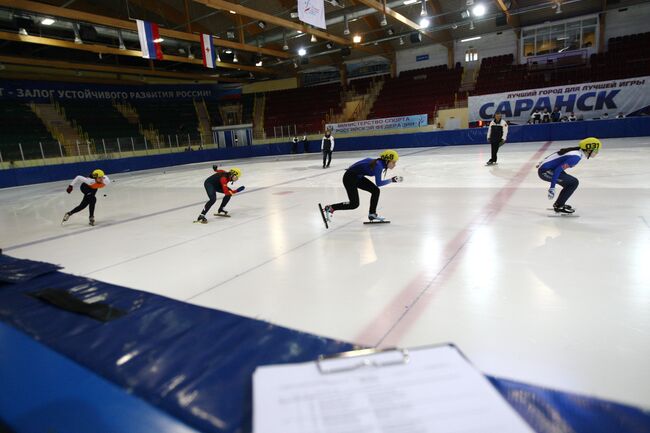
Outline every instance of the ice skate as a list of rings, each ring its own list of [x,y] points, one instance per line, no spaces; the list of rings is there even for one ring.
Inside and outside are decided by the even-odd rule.
[[[363,223],[366,224],[375,224],[390,223],[390,221],[385,218],[380,216],[376,213],[369,213],[368,215],[368,219],[369,221]]]
[[[221,209],[222,210],[218,210],[218,212],[214,214],[214,216],[225,217],[230,217],[228,211]]]
[[[61,224],[62,224],[68,221],[71,215],[71,214],[66,212],[63,217]]]
[[[94,226],[95,225],[95,221],[94,217],[89,217],[89,224],[90,226]]]
[[[207,220],[205,216],[201,214],[202,215],[199,215],[196,221],[193,221],[196,223],[207,224],[208,221]]]
[[[497,162],[490,160],[484,165],[489,166],[497,165]]]
[[[575,209],[568,205],[565,205],[561,206],[555,206],[552,208],[554,212],[548,216],[555,217],[577,217],[580,215],[575,214]]]
[[[326,205],[324,210],[322,206],[322,205],[318,202],[318,207],[322,218],[326,228],[329,229],[328,222],[331,221],[331,214],[334,212],[331,210],[331,206],[327,205]]]

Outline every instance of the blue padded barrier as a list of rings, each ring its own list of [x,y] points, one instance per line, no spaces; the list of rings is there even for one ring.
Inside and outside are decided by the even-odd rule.
[[[0,291],[0,334],[0,343],[11,341],[11,353],[0,351],[0,378],[4,387],[0,397],[0,420],[19,433],[50,431],[84,432],[125,431],[148,432],[151,425],[158,425],[159,431],[176,423],[175,418],[191,428],[207,433],[250,433],[252,422],[252,374],[257,366],[315,360],[318,355],[350,350],[353,345],[304,333],[224,312],[199,307],[156,295],[66,274],[59,271],[52,271],[25,282],[3,286]],[[629,406],[541,388],[498,378],[488,377],[501,394],[538,433],[572,432],[577,433],[650,433],[650,413]],[[81,300],[97,299],[129,313],[125,316],[107,323],[97,322],[87,317],[63,311],[28,295],[44,288],[66,289]],[[48,392],[25,394],[24,384],[15,379],[14,373],[29,376],[28,367],[39,364],[40,359],[29,359],[30,355],[47,357],[39,365],[50,365],[54,370],[33,372],[33,379]],[[115,407],[124,414],[120,420],[94,419],[87,411],[106,417]],[[55,388],[54,383],[77,383],[82,391]],[[50,348],[38,348],[33,340],[20,339],[27,334]],[[64,363],[51,349],[79,364]],[[155,411],[150,404],[164,411],[157,423]],[[66,409],[73,411],[74,419],[65,420]],[[124,389],[121,394],[102,378]],[[12,325],[23,333],[10,332],[6,325]],[[75,415],[74,408],[86,413]]]
[[[0,255],[0,283],[14,283],[27,281],[41,275],[49,273],[61,268],[56,265],[43,262],[22,259],[18,259],[4,255]]]
[[[78,174],[89,173],[98,166],[108,173],[119,173],[201,162],[289,154],[291,150],[291,143],[283,143],[212,149],[188,152],[76,163],[0,170],[0,188],[71,179]],[[577,140],[590,136],[605,138],[650,136],[650,117],[634,117],[632,118],[530,125],[514,125],[509,128],[508,143],[539,141]],[[341,151],[440,146],[478,144],[486,144],[486,128],[473,128],[458,130],[403,134],[352,137],[336,139],[335,150]],[[313,140],[308,143],[309,151],[320,152],[320,142]]]

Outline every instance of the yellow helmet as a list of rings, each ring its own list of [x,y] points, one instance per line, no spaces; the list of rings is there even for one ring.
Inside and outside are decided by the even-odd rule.
[[[105,174],[103,170],[99,169],[95,169],[92,173],[92,177],[95,178],[100,178],[105,176]]]
[[[240,179],[242,175],[242,171],[238,168],[234,167],[229,170],[229,173],[231,177],[236,176]]]
[[[587,157],[588,159],[597,155],[602,145],[598,139],[594,137],[590,137],[584,139],[579,142],[579,147],[584,153],[588,152]]]
[[[387,162],[391,161],[395,161],[396,162],[399,158],[399,156],[397,152],[393,150],[384,150],[380,155],[380,159],[381,159]]]

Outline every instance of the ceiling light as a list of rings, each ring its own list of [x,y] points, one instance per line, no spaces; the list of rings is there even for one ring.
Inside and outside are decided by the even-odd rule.
[[[299,18],[299,16],[298,12],[291,12],[290,14],[290,18],[295,19],[295,18]]]
[[[217,62],[221,62],[221,59],[218,51],[217,50],[216,56],[216,60]]]
[[[20,28],[18,33],[21,35],[26,36],[28,36],[28,33],[26,29],[24,28]]]
[[[454,22],[451,26],[454,30],[458,28],[458,25],[455,23]]]
[[[481,36],[475,36],[477,37],[473,37],[462,39],[461,39],[460,43],[467,42],[481,39]]]
[[[421,17],[427,16],[426,3],[426,1],[424,0],[422,2],[422,6],[420,14]]]
[[[390,36],[394,35],[395,32],[393,28],[388,28],[387,30],[387,34]]]
[[[477,17],[480,17],[486,14],[486,9],[485,5],[481,4],[477,4],[477,5],[473,7],[472,12],[473,15]]]
[[[263,21],[258,21],[257,25],[262,29],[265,29],[266,27],[266,23]]]
[[[236,14],[236,12],[232,10],[228,11],[232,14]]]
[[[317,40],[316,36],[312,34],[310,41],[313,43],[316,43],[317,41]]]
[[[164,39],[160,37],[155,39],[152,41],[155,43],[160,43],[164,41]]]
[[[405,5],[411,5],[416,3],[420,0],[406,0],[402,3]]]
[[[225,52],[227,54],[232,54],[232,50],[230,49],[226,49]]]
[[[354,35],[353,38],[353,42],[356,43],[360,43],[362,39],[363,38],[359,35]]]
[[[298,68],[298,64],[294,59],[293,64],[294,68],[298,69],[296,68]]]
[[[194,59],[195,58],[194,54],[190,51],[188,54],[188,58],[190,59]]]
[[[118,30],[117,32],[119,44],[119,49],[122,50],[126,50],[126,47],[124,43],[123,36],[121,30]]]
[[[300,30],[297,30],[297,34],[299,34],[299,35],[304,33]]]
[[[46,25],[47,26],[52,25],[55,21],[54,19],[50,18],[44,18],[41,22],[42,25]]]
[[[383,14],[380,23],[381,26],[385,26],[387,25],[387,21],[386,16],[387,15]]]
[[[235,39],[235,32],[233,31],[227,31],[227,38],[230,39]]]
[[[465,10],[461,12],[461,17],[462,19],[466,19],[470,17],[470,15],[471,15],[469,10]]]
[[[402,37],[400,37],[399,40],[399,45],[404,45],[404,41]]]
[[[421,29],[423,29],[427,28],[430,24],[430,20],[429,19],[425,17],[426,18],[422,18],[419,23]]]
[[[348,18],[346,13],[344,16],[344,27],[345,25],[343,32],[344,35],[348,35],[350,34],[349,23]]]
[[[466,0],[466,6],[470,7],[471,6],[474,4],[474,0]]]
[[[284,51],[288,51],[289,49],[289,47],[286,41],[285,41],[282,48]]]
[[[474,30],[475,29],[474,22],[475,21],[470,21],[470,30]]]
[[[233,60],[234,63],[238,63],[238,59],[236,53],[234,53]]]
[[[326,44],[326,48],[329,50],[331,50],[333,47],[333,43],[331,42],[327,42]]]
[[[282,49],[285,51],[287,51],[289,48],[287,42],[286,34],[286,30],[283,30],[283,45]]]
[[[263,64],[262,60],[260,60],[254,64],[256,65],[254,66],[261,67]]]
[[[306,54],[306,50],[305,48],[301,48],[298,50],[298,54],[301,56],[305,56]]]
[[[555,12],[557,14],[561,14],[562,12],[561,6],[561,2],[558,2],[557,5]]]

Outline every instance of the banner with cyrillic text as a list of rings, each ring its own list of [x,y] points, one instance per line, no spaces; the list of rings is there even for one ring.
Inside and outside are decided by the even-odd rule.
[[[241,89],[231,89],[226,86],[205,84],[189,85],[145,85],[123,86],[67,83],[59,82],[47,82],[12,80],[6,80],[0,83],[0,99],[14,99],[26,101],[75,100],[149,100],[172,99],[178,100],[185,99],[201,98],[210,100],[223,99],[235,99],[241,97]]]
[[[419,115],[403,116],[397,117],[378,119],[332,124],[327,124],[326,129],[331,130],[333,134],[342,133],[348,133],[360,131],[381,130],[395,129],[414,128],[428,125],[428,114],[421,114]]]
[[[626,116],[634,115],[650,107],[650,76],[552,87],[537,89],[531,89],[470,97],[468,103],[470,121],[486,120],[491,119],[496,111],[500,111],[505,118],[513,123],[527,123],[535,109],[543,112],[545,108],[550,112],[557,106],[560,110],[563,116],[573,112],[578,117],[586,120],[603,117],[606,112],[609,118],[613,118],[621,112]]]

